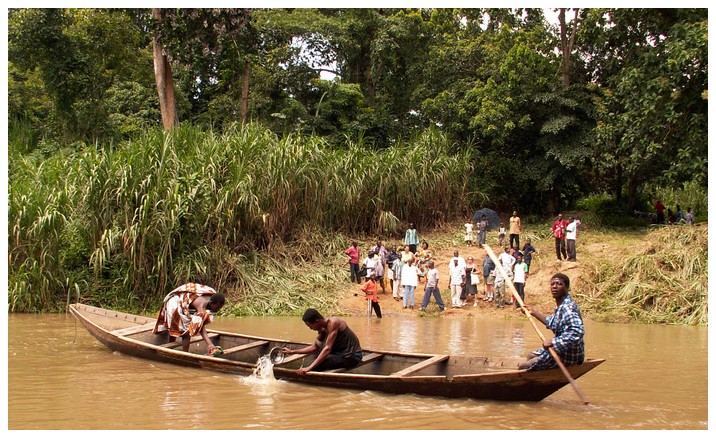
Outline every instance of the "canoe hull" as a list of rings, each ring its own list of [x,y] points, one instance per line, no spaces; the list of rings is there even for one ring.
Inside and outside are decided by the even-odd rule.
[[[297,369],[313,360],[312,356],[289,358],[273,368],[274,376],[279,379],[308,384],[360,391],[375,391],[396,394],[414,394],[437,397],[482,399],[506,401],[540,401],[569,383],[563,373],[558,369],[530,372],[516,370],[516,360],[491,360],[487,358],[376,351],[365,351],[364,363],[354,369],[296,374]],[[74,303],[69,310],[94,337],[111,350],[144,359],[232,374],[251,375],[259,358],[266,355],[275,346],[288,346],[293,349],[306,345],[283,340],[207,330],[216,345],[220,345],[228,354],[217,357],[205,355],[206,345],[199,337],[193,339],[189,352],[182,351],[178,342],[172,342],[166,334],[153,334],[151,329],[157,320]],[[571,376],[576,379],[602,363],[604,359],[591,359],[580,365],[568,367]]]

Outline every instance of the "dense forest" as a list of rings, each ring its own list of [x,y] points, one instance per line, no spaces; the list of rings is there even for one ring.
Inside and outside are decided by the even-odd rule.
[[[581,205],[618,217],[651,210],[655,200],[688,200],[698,216],[707,211],[708,9],[9,9],[8,18],[9,299],[11,311],[57,310],[71,297],[128,308],[152,306],[171,286],[187,280],[204,281],[254,297],[265,289],[248,279],[274,274],[293,295],[283,298],[298,308],[317,279],[286,280],[287,265],[311,264],[314,257],[329,256],[347,244],[348,236],[390,234],[409,221],[425,227],[467,216],[479,206],[539,217]],[[270,307],[273,297],[255,312],[287,311]]]

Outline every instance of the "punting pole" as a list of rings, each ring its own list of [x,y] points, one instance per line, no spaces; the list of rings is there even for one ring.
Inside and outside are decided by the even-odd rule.
[[[518,293],[511,279],[506,272],[489,245],[485,244],[483,246],[489,256],[493,261],[497,269],[499,269],[514,298],[518,303],[542,341],[544,343],[545,339],[535,322],[530,312],[525,308],[524,303]],[[556,352],[553,347],[549,347],[548,350],[561,370],[585,405],[589,403],[584,395],[562,362],[559,356]]]

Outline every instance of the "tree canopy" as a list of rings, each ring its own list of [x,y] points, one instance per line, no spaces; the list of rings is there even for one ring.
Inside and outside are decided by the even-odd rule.
[[[582,196],[606,192],[636,208],[645,186],[707,185],[708,9],[506,9],[414,8],[306,9],[164,9],[153,15],[151,9],[57,9],[10,9],[8,17],[8,106],[11,142],[18,151],[51,153],[68,145],[113,143],[136,138],[143,130],[163,123],[154,71],[157,53],[167,58],[177,121],[222,130],[236,122],[258,122],[281,136],[299,132],[320,135],[331,148],[343,148],[357,140],[363,147],[384,149],[426,130],[437,129],[474,157],[473,181],[495,207],[551,213]],[[546,15],[560,17],[557,23],[546,21]]]

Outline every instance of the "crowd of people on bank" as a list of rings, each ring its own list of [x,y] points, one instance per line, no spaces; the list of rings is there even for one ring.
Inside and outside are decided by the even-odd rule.
[[[376,315],[382,317],[379,301],[379,291],[385,295],[390,291],[394,300],[402,302],[402,309],[415,309],[416,294],[421,288],[424,295],[419,309],[424,312],[433,297],[441,312],[446,306],[440,288],[440,275],[435,266],[435,255],[427,241],[420,239],[413,223],[407,229],[400,249],[395,245],[385,246],[380,239],[370,248],[364,259],[356,241],[344,252],[349,258],[351,282],[362,284],[361,289]],[[524,303],[526,285],[532,260],[537,251],[528,237],[521,246],[522,222],[517,211],[513,211],[509,221],[509,229],[501,222],[497,230],[498,262],[501,268],[497,267],[489,255],[485,253],[481,266],[471,255],[464,259],[456,249],[448,264],[449,276],[445,290],[449,290],[448,305],[452,308],[461,308],[471,300],[473,307],[477,307],[479,299],[500,308],[519,305],[507,287],[507,277]],[[576,240],[582,223],[578,217],[571,216],[565,220],[560,213],[552,226],[549,237],[554,237],[557,261],[577,262]],[[465,223],[465,244],[469,247],[476,245],[480,248],[484,247],[490,227],[486,216],[482,215],[475,223]]]

